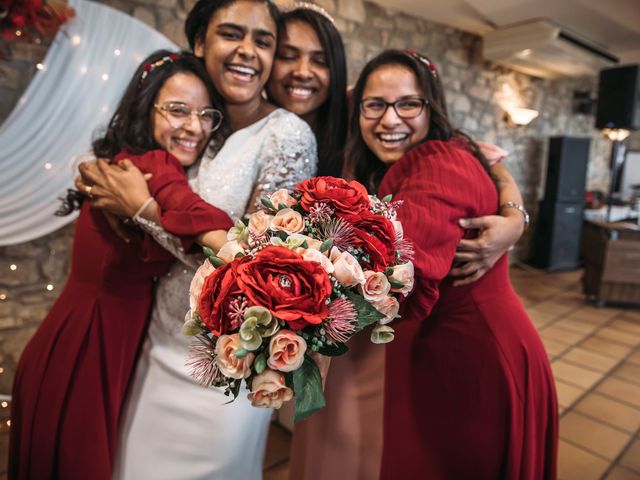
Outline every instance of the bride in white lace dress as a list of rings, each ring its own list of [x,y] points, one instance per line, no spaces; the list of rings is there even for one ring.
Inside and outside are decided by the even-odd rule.
[[[271,410],[251,407],[244,390],[231,404],[221,390],[202,387],[191,378],[185,365],[190,339],[182,336],[181,330],[188,303],[189,283],[203,257],[186,255],[181,249],[179,240],[144,218],[136,217],[135,221],[178,258],[169,273],[158,281],[148,334],[132,384],[117,457],[114,478],[127,480],[224,479],[248,480],[261,478],[263,457]],[[200,0],[191,11],[186,26],[187,35],[196,55],[204,57],[207,70],[225,103],[227,118],[233,132],[217,152],[207,152],[196,171],[190,172],[190,185],[203,199],[224,210],[233,218],[243,216],[259,193],[292,186],[315,173],[317,161],[315,137],[308,125],[292,113],[275,107],[263,100],[260,94],[270,73],[276,42],[276,26],[271,3],[264,1],[239,0],[228,2]],[[112,202],[127,202],[127,191],[111,191]],[[108,192],[107,183],[117,187],[115,177],[103,183],[99,191]],[[92,182],[101,182],[93,173]]]

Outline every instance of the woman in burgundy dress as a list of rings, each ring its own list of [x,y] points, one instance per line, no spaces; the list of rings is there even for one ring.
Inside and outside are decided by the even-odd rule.
[[[9,470],[11,479],[110,479],[121,410],[140,344],[144,336],[151,304],[154,278],[166,272],[175,259],[147,235],[130,233],[128,244],[114,234],[106,217],[84,202],[76,224],[70,275],[61,294],[22,354],[14,380]],[[222,120],[222,113],[212,107],[214,91],[203,65],[192,55],[159,51],[147,58],[136,72],[104,135],[93,143],[95,155],[112,159],[127,168],[126,158],[141,170],[150,174],[149,187],[152,196],[144,202],[144,209],[152,209],[165,229],[183,238],[183,248],[190,248],[196,240],[217,250],[226,240],[226,230],[233,224],[225,213],[206,203],[189,188],[184,168],[196,162]]]
[[[350,160],[354,166],[356,178],[383,197],[391,193],[394,200],[403,202],[397,213],[405,234],[415,245],[415,288],[403,306],[401,319],[393,324],[396,339],[386,347],[383,447],[380,479],[413,478],[436,479],[552,479],[556,477],[557,423],[557,403],[552,373],[541,340],[509,282],[507,255],[477,282],[454,288],[446,277],[452,265],[457,244],[465,233],[458,223],[459,218],[483,216],[514,205],[499,206],[496,188],[480,151],[472,140],[452,128],[448,120],[442,87],[435,67],[427,58],[414,52],[387,51],[370,61],[361,74],[354,91],[356,110],[351,125]]]

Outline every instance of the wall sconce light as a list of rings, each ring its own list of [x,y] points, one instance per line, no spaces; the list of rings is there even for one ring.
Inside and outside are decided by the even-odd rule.
[[[611,141],[615,141],[620,142],[624,141],[630,134],[630,130],[620,129],[603,129],[602,131],[605,136]]]
[[[536,110],[518,107],[510,107],[506,112],[507,120],[510,120],[514,125],[521,126],[526,126],[539,116],[539,112]]]

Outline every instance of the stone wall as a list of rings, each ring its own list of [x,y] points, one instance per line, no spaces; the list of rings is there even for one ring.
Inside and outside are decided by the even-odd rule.
[[[593,116],[572,113],[572,97],[574,90],[594,90],[596,78],[547,81],[533,78],[482,62],[481,40],[476,36],[405,15],[361,0],[319,0],[321,4],[333,15],[346,43],[349,61],[349,74],[352,82],[366,60],[385,48],[413,48],[428,54],[433,59],[446,86],[451,116],[455,123],[477,138],[496,143],[512,153],[506,163],[521,186],[528,207],[533,213],[542,190],[548,137],[555,134],[593,137],[588,177],[588,189],[606,189],[608,145],[593,128]],[[68,227],[28,244],[0,248],[0,367],[5,370],[0,375],[0,394],[9,393],[12,375],[21,349],[43,317],[62,286],[66,275],[72,230]],[[161,31],[182,46],[186,46],[181,26],[194,0],[104,0],[107,4],[131,14]],[[522,105],[540,110],[540,117],[527,127],[515,127],[506,123],[500,103],[513,97],[522,100]],[[15,92],[25,87],[15,83]],[[6,91],[0,90],[4,105]],[[33,72],[34,53],[29,71]],[[7,67],[9,62],[2,62],[0,68]],[[47,291],[47,285],[53,285],[53,291]]]

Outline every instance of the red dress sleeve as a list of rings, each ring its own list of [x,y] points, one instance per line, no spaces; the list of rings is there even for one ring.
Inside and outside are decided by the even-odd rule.
[[[471,153],[452,142],[427,141],[409,152],[389,169],[382,181],[379,192],[381,198],[389,194],[393,194],[393,200],[402,200],[402,205],[398,210],[398,218],[402,224],[405,237],[414,243],[415,288],[402,307],[402,318],[422,320],[428,316],[439,297],[439,284],[447,275],[452,265],[457,245],[465,233],[458,223],[459,219],[494,213],[497,207],[497,193],[490,178],[480,163]],[[492,205],[487,212],[486,205]]]
[[[166,151],[158,150],[153,150],[141,155],[131,155],[123,152],[116,156],[116,162],[128,158],[143,172],[153,174],[148,183],[150,193],[155,199],[159,207],[160,223],[165,230],[182,238],[183,246],[186,251],[192,246],[196,236],[201,233],[213,230],[227,230],[233,226],[233,222],[225,212],[206,202],[190,188],[183,168],[177,159]]]

